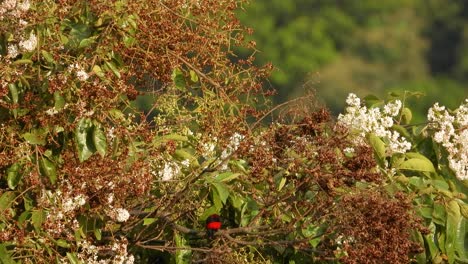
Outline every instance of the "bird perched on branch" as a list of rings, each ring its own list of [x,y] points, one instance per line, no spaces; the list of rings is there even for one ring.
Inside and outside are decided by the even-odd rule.
[[[215,232],[219,230],[221,227],[221,223],[220,216],[216,214],[213,214],[208,217],[206,221],[206,226],[208,238],[213,239]]]

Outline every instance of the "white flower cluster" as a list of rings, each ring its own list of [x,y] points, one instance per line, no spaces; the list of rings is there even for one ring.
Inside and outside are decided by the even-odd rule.
[[[129,219],[130,215],[130,214],[127,209],[121,208],[113,208],[107,213],[110,218],[118,222],[125,222]]]
[[[222,152],[220,157],[222,161],[223,160],[230,156],[231,154],[237,150],[240,144],[244,137],[244,136],[236,132],[230,138],[231,142],[229,144]]]
[[[36,35],[32,32],[31,31],[29,38],[24,40],[20,41],[19,46],[23,51],[29,52],[34,51],[37,45],[37,39]]]
[[[24,0],[26,1],[19,2],[16,0],[4,0],[0,5],[0,20],[4,20],[4,15],[8,15],[17,18],[21,16],[21,14],[29,10],[30,6],[30,4],[29,0]]]
[[[123,239],[120,241],[116,241],[110,246],[96,246],[85,240],[78,242],[78,246],[80,251],[77,255],[78,259],[84,263],[91,264],[133,264],[135,261],[134,256],[127,253],[127,240]],[[109,251],[109,250],[115,253],[114,257],[103,259],[99,259],[99,252],[102,251]]]
[[[447,150],[448,154],[449,167],[454,171],[457,177],[461,180],[468,180],[468,99],[466,99],[464,103],[451,114],[446,110],[444,106],[441,106],[437,103],[429,109],[428,114],[429,127],[435,130],[434,137],[434,141],[441,144]]]
[[[86,81],[89,77],[88,73],[77,63],[69,66],[68,69],[70,72],[71,73],[75,73],[77,78],[81,81]]]
[[[391,155],[394,153],[404,153],[411,149],[411,144],[402,136],[396,131],[390,129],[394,124],[393,118],[398,115],[402,106],[402,102],[399,99],[388,103],[383,107],[383,111],[379,108],[368,108],[365,106],[361,106],[361,99],[351,92],[346,100],[347,106],[345,114],[340,114],[338,117],[338,124],[349,128],[355,135],[356,144],[360,145],[364,144],[364,139],[369,133],[373,133],[387,142],[387,154]]]
[[[80,194],[76,196],[72,198],[73,197],[69,197],[63,200],[62,203],[62,209],[65,213],[73,211],[79,208],[85,204],[86,202],[86,197],[82,194]]]
[[[12,43],[8,45],[7,49],[7,53],[6,57],[10,59],[14,59],[15,58],[19,55],[20,51],[25,52],[30,52],[35,50],[37,46],[38,41],[36,36],[34,32],[30,32],[28,40],[23,38],[18,45]]]

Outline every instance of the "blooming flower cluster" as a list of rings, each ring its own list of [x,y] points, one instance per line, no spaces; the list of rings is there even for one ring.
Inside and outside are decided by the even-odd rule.
[[[20,2],[16,0],[4,0],[0,5],[0,20],[3,20],[5,15],[6,15],[17,18],[21,16],[21,14],[29,10],[30,6],[30,4],[29,0],[27,0]]]
[[[451,114],[447,111],[445,107],[441,106],[437,103],[435,104],[429,109],[428,114],[429,127],[434,130],[434,141],[441,144],[448,151],[448,158],[449,166],[460,180],[468,180],[468,99],[466,99],[464,103]]]
[[[347,106],[345,114],[340,114],[338,117],[338,125],[347,127],[355,137],[355,141],[356,145],[360,145],[364,144],[364,140],[367,134],[373,133],[388,143],[386,151],[388,156],[394,153],[404,153],[411,149],[411,143],[408,141],[396,131],[391,130],[391,128],[394,124],[394,119],[399,113],[403,104],[399,99],[388,103],[383,107],[383,111],[379,108],[367,108],[366,106],[362,106],[360,98],[351,93],[346,100]]]
[[[77,78],[81,81],[86,81],[89,77],[88,73],[85,71],[84,70],[80,65],[76,63],[69,66],[68,69],[71,73],[75,73]]]
[[[126,222],[129,218],[130,216],[129,211],[123,208],[112,208],[108,213],[109,217],[118,222]]]
[[[37,38],[33,32],[31,32],[28,39],[23,39],[25,40],[20,41],[19,46],[23,51],[30,52],[34,50],[36,48],[37,44]]]
[[[89,241],[85,240],[80,241],[78,244],[80,251],[77,256],[83,263],[96,264],[133,264],[135,260],[134,255],[128,254],[127,249],[128,242],[125,238],[120,241],[115,241],[112,246],[97,246],[90,243]],[[115,254],[113,257],[104,259],[99,259],[99,255],[100,251],[111,251]],[[65,262],[68,263],[68,261]]]

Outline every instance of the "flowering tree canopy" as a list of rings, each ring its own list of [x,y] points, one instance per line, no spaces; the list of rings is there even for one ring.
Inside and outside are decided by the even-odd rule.
[[[429,123],[419,127],[410,124],[411,111],[405,103],[407,93],[386,103],[372,96],[362,100],[355,95],[349,95],[347,111],[335,122],[328,111],[316,104],[311,96],[275,107],[269,107],[268,97],[273,92],[263,89],[263,82],[271,70],[271,65],[259,68],[253,66],[254,55],[242,61],[231,51],[234,45],[254,50],[254,43],[244,42],[244,34],[251,32],[239,25],[234,13],[246,3],[234,0],[159,0],[25,1],[7,0],[0,3],[0,121],[0,259],[2,263],[256,263],[290,262],[390,263],[466,261],[467,173],[466,135],[467,105],[451,112],[436,105],[429,111]],[[222,228],[211,237],[206,235],[205,220],[215,214],[220,216]],[[151,99],[151,107],[142,111],[133,102],[141,96]]]

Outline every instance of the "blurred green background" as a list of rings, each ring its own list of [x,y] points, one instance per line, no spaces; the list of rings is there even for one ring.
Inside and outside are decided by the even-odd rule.
[[[242,23],[255,31],[251,37],[257,44],[257,63],[261,65],[271,61],[276,68],[270,80],[270,85],[278,91],[274,102],[279,103],[301,95],[311,90],[335,113],[342,112],[347,94],[352,92],[361,97],[371,94],[384,98],[391,91],[402,91],[406,90],[423,92],[426,96],[409,102],[411,108],[417,111],[416,116],[418,120],[422,120],[429,107],[435,102],[439,102],[449,107],[457,107],[468,95],[467,83],[468,77],[468,1],[464,0],[254,0],[238,14]],[[240,56],[248,56],[247,52],[239,49]]]

